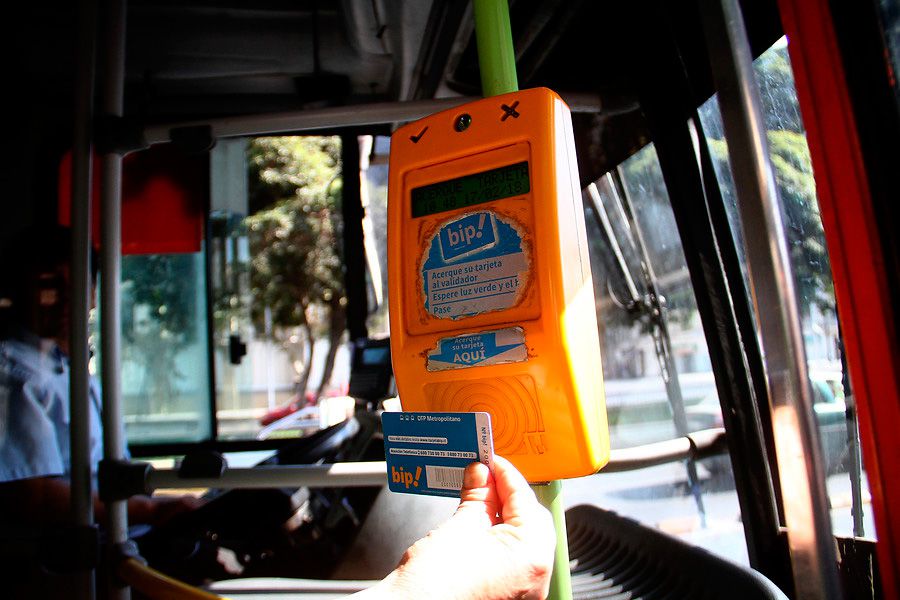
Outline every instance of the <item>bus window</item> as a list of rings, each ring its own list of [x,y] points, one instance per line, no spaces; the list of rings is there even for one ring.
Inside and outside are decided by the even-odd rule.
[[[846,398],[833,284],[804,127],[801,119],[787,47],[787,39],[783,38],[753,62],[762,100],[771,160],[784,211],[790,259],[794,272],[814,405],[827,476],[826,486],[832,509],[832,525],[836,535],[875,536],[865,474],[860,470],[858,432],[855,420],[848,420]],[[699,108],[700,120],[710,151],[748,289],[749,283],[741,236],[740,220],[718,103],[715,95]]]
[[[678,410],[688,432],[722,426],[722,420],[708,409],[718,405],[718,396],[685,258],[654,146],[650,144],[590,186],[585,193],[586,216],[598,316],[612,448],[619,449],[666,440],[682,435]],[[721,455],[696,464],[674,463],[621,473],[606,473],[564,482],[565,500],[569,504],[591,503],[608,508],[745,565],[749,562],[729,457]]]
[[[160,254],[125,256],[122,261],[122,388],[126,434],[130,443],[139,444],[198,441],[210,438],[212,424],[209,414],[209,376],[207,354],[205,251],[183,254]]]
[[[900,4],[894,0],[881,0],[878,3],[879,14],[884,37],[884,41],[890,54],[890,58],[895,70],[900,63]],[[895,76],[891,79],[894,86],[894,91],[900,104],[900,82]]]
[[[211,271],[218,436],[219,440],[295,437],[348,417],[353,406],[345,397],[349,373],[341,247],[341,142],[339,137],[293,136],[232,140],[214,149],[212,162]]]
[[[123,394],[126,404],[126,428],[130,444],[166,444],[199,441],[294,437],[346,419],[353,407],[345,397],[349,373],[341,247],[341,143],[338,137],[292,137],[220,140],[211,153],[208,244],[197,254],[126,256],[123,261]]]

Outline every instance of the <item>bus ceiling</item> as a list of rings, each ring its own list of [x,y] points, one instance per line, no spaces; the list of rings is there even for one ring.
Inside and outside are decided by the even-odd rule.
[[[271,0],[249,4],[225,0],[196,0],[189,2],[134,0],[127,5],[124,115],[146,125],[375,103],[479,95],[480,85],[470,1],[466,0],[392,2],[363,0],[332,2]],[[632,154],[650,139],[636,102],[645,87],[661,79],[653,57],[664,47],[678,51],[679,63],[693,85],[688,102],[694,108],[711,95],[712,86],[697,0],[654,4],[600,3],[581,0],[512,0],[510,10],[520,87],[547,86],[564,94],[600,94],[600,110],[575,116],[582,177],[585,186]],[[75,3],[55,2],[22,3],[12,10],[12,48],[29,48],[28,52],[5,52],[14,57],[22,109],[44,119],[23,119],[20,126],[56,138],[70,117],[64,109],[47,116],[47,108],[68,106],[73,93]],[[760,53],[782,35],[775,1],[744,2],[745,17],[754,53]]]

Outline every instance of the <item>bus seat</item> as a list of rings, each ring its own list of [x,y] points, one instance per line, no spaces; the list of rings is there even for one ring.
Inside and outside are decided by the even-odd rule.
[[[752,569],[731,562],[615,513],[590,505],[578,505],[566,511],[566,518],[574,600],[617,598],[639,598],[643,600],[728,598],[732,600],[788,600],[771,581]],[[457,503],[451,499],[392,494],[385,487],[372,509],[378,520],[370,527],[363,529],[348,556],[335,574],[336,580],[327,581],[273,578],[236,579],[213,584],[207,589],[230,598],[245,600],[314,600],[347,596],[372,584],[393,569],[406,547],[448,517]],[[397,526],[417,514],[421,515],[409,530]],[[354,574],[354,580],[340,580]]]
[[[363,525],[349,549],[331,576],[335,579],[381,579],[395,568],[406,549],[450,517],[458,504],[458,499],[430,496],[423,496],[393,493],[385,486],[379,493]]]
[[[770,581],[758,572],[731,562],[629,519],[591,505],[578,505],[566,511],[566,518],[574,599],[601,598],[640,598],[646,600],[669,598],[691,599],[727,597],[732,600],[786,600],[786,596]]]

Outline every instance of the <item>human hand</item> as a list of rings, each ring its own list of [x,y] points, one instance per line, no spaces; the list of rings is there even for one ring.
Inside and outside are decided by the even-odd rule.
[[[177,516],[194,510],[203,505],[204,501],[200,498],[189,495],[179,496],[156,496],[152,497],[142,496],[137,496],[130,499],[128,505],[129,520],[133,523],[144,523],[155,526],[163,525]]]
[[[150,498],[153,504],[151,520],[151,524],[158,526],[164,524],[179,515],[195,510],[205,503],[201,498],[189,495],[165,497],[165,496]]]
[[[494,474],[482,463],[472,463],[466,468],[460,504],[452,518],[407,550],[396,570],[381,582],[361,595],[370,598],[433,598],[443,600],[479,599],[486,600],[521,598],[533,599],[546,597],[553,565],[556,538],[551,516],[538,502],[522,475],[503,457],[495,457]]]

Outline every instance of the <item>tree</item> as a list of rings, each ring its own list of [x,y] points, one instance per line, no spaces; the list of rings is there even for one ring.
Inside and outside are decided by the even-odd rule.
[[[259,337],[266,337],[265,309],[271,312],[272,331],[268,335],[287,352],[297,375],[297,392],[302,393],[308,387],[315,340],[325,335],[329,342],[324,371],[316,392],[320,395],[329,384],[336,354],[346,326],[346,301],[340,252],[342,235],[339,219],[342,187],[339,137],[275,137],[253,139],[248,149],[250,206],[260,210],[246,220],[252,258],[250,280],[253,301],[251,315]]]
[[[786,47],[776,47],[763,54],[754,65],[764,107],[770,156],[782,204],[788,244],[801,309],[807,314],[814,305],[824,312],[833,312],[835,307],[830,265],[824,240],[824,233],[818,207],[814,177]],[[736,218],[737,208],[723,128],[718,108],[711,104],[710,110],[703,110],[705,131],[726,205],[730,210],[738,244],[743,248],[743,242]]]
[[[808,312],[813,305],[826,312],[833,312],[835,308],[833,284],[830,265],[824,238],[824,232],[819,211],[809,151],[804,133],[785,130],[768,132],[769,147],[784,212],[788,246],[795,277],[801,310]]]

